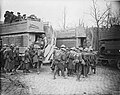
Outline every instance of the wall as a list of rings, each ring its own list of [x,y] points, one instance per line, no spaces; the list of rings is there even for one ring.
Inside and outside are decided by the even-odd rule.
[[[0,37],[2,38],[2,44],[7,44],[8,45],[15,44],[13,45],[24,47],[28,45],[28,34],[19,34],[15,35],[9,35]]]

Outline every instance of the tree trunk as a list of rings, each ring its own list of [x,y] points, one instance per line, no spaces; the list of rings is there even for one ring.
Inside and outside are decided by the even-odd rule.
[[[99,25],[97,21],[97,29],[96,33],[97,31],[96,36],[96,50],[99,50]]]

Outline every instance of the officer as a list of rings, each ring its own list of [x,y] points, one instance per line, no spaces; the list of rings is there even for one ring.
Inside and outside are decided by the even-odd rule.
[[[19,65],[20,60],[19,53],[19,47],[17,45],[14,51],[14,56],[13,54],[14,58],[14,71],[12,72],[16,73],[17,68]]]

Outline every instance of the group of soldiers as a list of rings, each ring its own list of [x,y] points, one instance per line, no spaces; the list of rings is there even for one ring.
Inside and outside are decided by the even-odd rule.
[[[1,71],[7,73],[16,74],[18,69],[20,69],[20,67],[23,71],[23,73],[28,73],[30,72],[30,68],[37,68],[37,72],[39,75],[41,66],[44,56],[44,51],[43,46],[38,45],[40,44],[37,40],[36,42],[31,44],[25,51],[23,55],[21,56],[19,51],[20,49],[19,47],[14,45],[15,44],[12,44],[9,46],[5,44],[3,46],[1,50],[0,51],[1,63],[0,61],[1,65]]]
[[[60,77],[60,72],[63,77],[66,78],[66,75],[69,76],[73,75],[77,75],[77,80],[80,80],[81,75],[83,75],[83,77],[87,77],[90,74],[95,74],[96,72],[96,55],[93,51],[93,49],[89,49],[87,48],[83,49],[82,47],[78,48],[72,47],[74,48],[68,48],[64,45],[60,45],[62,46],[60,48],[56,47],[54,49],[53,53],[53,57],[52,61],[51,68],[54,73],[54,79],[56,79],[56,75],[57,73]],[[39,42],[42,42],[42,39],[41,41],[37,41],[34,43],[33,43],[25,50],[24,54],[25,55],[20,57],[19,48],[19,47],[12,44],[9,46],[5,44],[3,46],[1,50],[0,49],[1,65],[1,71],[11,73],[13,74],[18,72],[15,72],[22,67],[23,71],[23,73],[29,73],[31,67],[33,68],[37,68],[37,72],[39,75],[40,71],[41,65],[44,59],[44,44]],[[66,74],[65,73],[66,71]]]
[[[78,48],[72,47],[74,48],[68,48],[64,46],[66,45],[61,45],[61,47],[60,48],[56,47],[55,47],[53,59],[51,66],[52,71],[53,69],[54,75],[54,79],[56,79],[56,75],[57,73],[59,77],[60,76],[60,72],[61,70],[61,74],[65,79],[67,74],[68,77],[69,76],[73,75],[77,75],[77,80],[80,80],[81,75],[83,75],[83,77],[87,77],[89,73],[90,74],[93,74],[91,73],[95,74],[96,72],[96,55],[93,51],[93,49],[89,49],[87,48],[83,49],[82,47]],[[65,73],[66,71],[67,73],[66,75]]]
[[[5,18],[4,21],[5,24],[10,23],[16,22],[28,19],[26,18],[26,14],[22,14],[24,15],[22,17],[20,12],[17,12],[17,16],[13,13],[15,12],[10,11],[12,12],[8,11],[6,11],[4,15]]]
[[[31,15],[27,17],[26,14],[21,15],[20,11],[19,13],[18,11],[16,16],[14,13],[15,12],[10,11],[12,12],[9,11],[6,11],[4,15],[4,19],[5,17],[4,22],[5,24],[10,23],[21,21],[29,19],[37,21],[41,21],[41,19],[36,17],[35,15]]]

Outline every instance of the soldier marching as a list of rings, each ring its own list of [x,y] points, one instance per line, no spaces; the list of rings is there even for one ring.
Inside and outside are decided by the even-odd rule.
[[[59,76],[63,76],[65,79],[70,76],[76,75],[76,80],[79,81],[80,81],[81,77],[82,74],[83,78],[88,77],[89,74],[96,74],[96,54],[94,54],[93,49],[89,49],[87,48],[83,49],[82,47],[78,48],[73,47],[71,48],[66,47],[65,45],[61,45],[61,47],[60,48],[56,47],[54,48],[52,64],[51,63],[51,67],[50,67],[54,74],[53,78],[56,79],[56,74]],[[19,53],[19,47],[12,44],[9,46],[5,44],[3,46],[1,50],[0,50],[2,62],[1,65],[1,71],[3,72],[15,74],[20,67],[22,67],[23,71],[23,73],[28,73],[32,72],[30,70],[31,67],[36,69],[38,74],[40,73],[41,65],[43,63],[44,57],[44,44],[41,44],[38,40],[34,43],[33,43],[25,50],[24,57],[20,58]],[[41,39],[40,41],[42,41]]]
[[[78,76],[77,77],[77,79],[75,80],[80,81],[81,75],[83,75],[83,78],[88,77],[89,74],[95,74],[96,72],[96,54],[94,54],[93,49],[90,49],[90,50],[87,48],[83,49],[82,47],[78,48],[72,47],[74,48],[70,48],[70,49],[65,47],[65,45],[61,45],[61,46],[60,50],[58,47],[55,47],[53,55],[54,55],[52,65],[51,63],[51,68],[53,72],[54,70],[54,79],[56,79],[55,75],[56,76],[57,73],[60,77],[59,71],[61,71],[62,74],[60,75],[63,76],[65,78],[66,78],[65,76],[69,76],[67,77],[74,75]],[[65,75],[65,71],[67,71],[67,74]],[[64,54],[64,58],[63,56]]]

